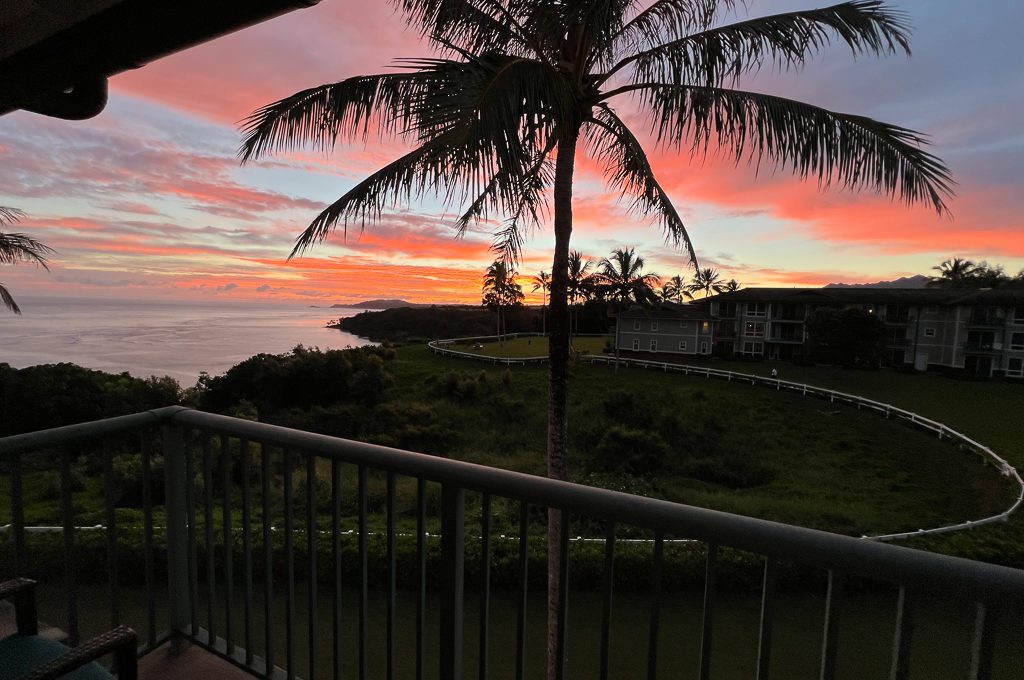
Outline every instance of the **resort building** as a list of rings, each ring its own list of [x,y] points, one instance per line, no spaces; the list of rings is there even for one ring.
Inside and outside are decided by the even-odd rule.
[[[711,354],[713,345],[713,320],[709,318],[707,305],[663,303],[656,307],[634,306],[621,312],[618,326],[617,343],[620,351],[689,356]]]
[[[806,289],[782,288],[753,288],[722,294],[687,305],[664,304],[657,311],[633,308],[623,313],[619,341],[619,351],[668,354],[711,354],[715,356],[801,361],[807,359],[807,319],[817,308],[862,309],[877,316],[885,325],[885,363],[894,366],[913,365],[918,371],[939,366],[988,377],[1024,378],[1024,288],[978,289],[899,289],[856,287]]]

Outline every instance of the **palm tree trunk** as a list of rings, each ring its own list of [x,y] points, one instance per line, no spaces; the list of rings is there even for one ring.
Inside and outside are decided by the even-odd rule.
[[[547,471],[549,478],[564,480],[568,478],[568,453],[567,449],[568,421],[568,381],[570,337],[570,322],[567,296],[569,247],[572,228],[572,187],[578,131],[577,127],[561,131],[558,146],[553,194],[555,242],[549,303],[551,325],[549,339],[549,389]],[[547,678],[553,680],[558,676],[558,611],[563,585],[560,581],[561,565],[560,555],[561,517],[557,509],[548,509],[548,601]]]

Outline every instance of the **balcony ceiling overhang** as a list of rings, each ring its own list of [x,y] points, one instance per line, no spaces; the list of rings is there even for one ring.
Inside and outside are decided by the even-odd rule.
[[[107,96],[107,78],[127,70],[138,68],[156,59],[297,9],[314,6],[318,0],[1,0],[0,5],[0,115],[21,109],[59,118],[75,120],[90,118],[103,111]]]

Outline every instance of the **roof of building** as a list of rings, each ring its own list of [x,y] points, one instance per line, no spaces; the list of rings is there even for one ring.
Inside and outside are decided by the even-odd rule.
[[[714,296],[711,300],[719,302],[781,302],[831,304],[854,303],[937,305],[984,305],[1019,304],[1024,303],[1024,288],[1007,287],[994,289],[935,288],[911,289],[857,287],[829,287],[825,288],[747,288]]]
[[[106,106],[107,78],[123,71],[140,67],[156,59],[288,12],[317,4],[318,0],[114,0],[3,0],[0,4],[0,116],[20,108],[64,119],[85,119],[96,115]]]
[[[689,319],[701,320],[710,318],[708,306],[694,303],[676,303],[668,301],[663,301],[655,306],[647,306],[633,305],[620,313],[622,317]]]

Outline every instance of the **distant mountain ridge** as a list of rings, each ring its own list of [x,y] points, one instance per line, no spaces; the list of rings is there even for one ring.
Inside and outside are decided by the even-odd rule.
[[[926,288],[928,283],[931,281],[931,277],[920,274],[907,277],[902,277],[898,279],[890,281],[883,281],[861,284],[829,283],[824,288],[877,288],[900,289],[921,289]]]
[[[331,308],[345,308],[374,309],[381,310],[406,307],[416,308],[429,307],[429,304],[425,304],[413,303],[399,299],[374,299],[365,301],[350,303],[342,303],[331,305]]]

